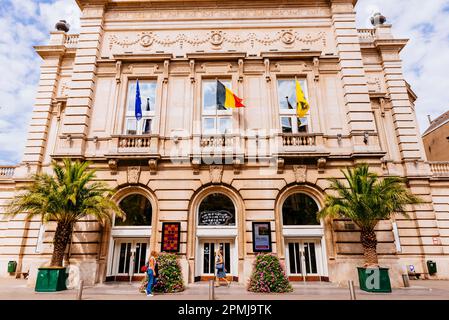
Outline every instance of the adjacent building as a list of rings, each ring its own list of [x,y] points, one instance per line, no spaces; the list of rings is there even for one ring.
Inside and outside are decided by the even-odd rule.
[[[449,111],[443,114],[434,120],[430,122],[430,127],[426,130],[422,136],[427,157],[429,161],[444,162],[449,160]]]
[[[141,266],[152,250],[178,251],[186,283],[209,279],[213,274],[213,255],[217,248],[223,248],[226,268],[234,281],[245,283],[250,275],[256,251],[271,251],[281,257],[291,281],[328,281],[338,283],[357,278],[356,267],[364,262],[357,228],[349,220],[317,221],[315,217],[329,188],[328,177],[342,177],[340,170],[364,162],[382,176],[397,175],[408,178],[409,189],[424,199],[426,203],[408,208],[411,219],[398,216],[391,221],[382,221],[377,228],[380,263],[389,268],[394,286],[401,285],[406,266],[413,265],[417,272],[427,272],[426,260],[435,260],[439,272],[431,278],[449,278],[449,162],[434,164],[427,161],[415,114],[415,96],[404,79],[400,54],[408,40],[394,37],[390,27],[379,14],[373,18],[374,29],[356,29],[354,0],[215,1],[187,0],[76,0],[82,12],[80,34],[57,31],[51,32],[49,44],[34,47],[42,58],[41,75],[23,160],[18,167],[0,167],[0,274],[6,278],[8,261],[18,261],[17,272],[29,272],[31,284],[38,266],[48,262],[52,249],[53,224],[42,225],[38,219],[27,222],[25,214],[12,218],[1,217],[5,206],[19,187],[30,182],[30,174],[50,171],[51,161],[66,158],[89,160],[97,171],[97,178],[116,190],[114,198],[130,217],[125,221],[113,218],[113,224],[102,227],[97,221],[87,219],[77,224],[66,256],[73,284],[80,278],[91,284],[111,280],[139,279]],[[245,108],[219,110],[216,105],[216,85],[218,79],[244,100]],[[300,120],[289,104],[294,103],[295,80],[300,81],[311,107],[309,114]],[[138,79],[142,102],[142,119],[137,122],[134,109]]]

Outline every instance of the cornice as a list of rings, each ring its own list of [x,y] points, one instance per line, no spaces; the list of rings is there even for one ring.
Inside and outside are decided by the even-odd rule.
[[[188,59],[192,59],[200,61],[203,60],[227,60],[231,59],[235,60],[242,59],[246,58],[246,53],[242,52],[215,52],[217,53],[210,52],[206,52],[204,53],[188,53],[187,56]]]
[[[399,53],[406,46],[409,40],[407,39],[378,39],[374,40],[374,46],[378,48],[392,49],[399,50]]]
[[[306,51],[277,51],[261,52],[262,59],[263,58],[267,58],[275,60],[278,59],[298,59],[309,58],[320,57],[322,53],[321,51],[308,51],[304,50]]]
[[[160,61],[171,60],[173,57],[173,55],[168,53],[156,53],[152,54],[113,54],[114,60],[123,61],[137,61],[141,62],[148,61]]]
[[[45,58],[51,56],[60,56],[64,55],[66,51],[66,47],[63,45],[45,45],[41,46],[34,46],[35,51],[42,57],[40,58]]]
[[[208,0],[75,0],[81,10],[88,6],[106,5],[107,7],[112,8],[116,7],[121,8],[127,7],[132,8],[162,8],[185,7],[196,7],[200,6],[205,7],[253,7],[257,6],[261,7],[298,6],[329,6],[330,1],[337,3],[350,3],[354,5],[356,4],[357,0],[279,0],[275,1],[271,0],[253,0],[249,1],[245,0],[230,0],[226,1]]]

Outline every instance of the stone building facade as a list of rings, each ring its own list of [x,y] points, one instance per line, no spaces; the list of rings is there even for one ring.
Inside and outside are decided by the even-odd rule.
[[[212,1],[77,0],[82,12],[80,34],[52,31],[49,43],[35,48],[42,58],[41,75],[23,161],[16,167],[0,167],[0,215],[17,188],[30,182],[30,174],[50,171],[51,160],[66,158],[89,160],[97,171],[97,178],[116,190],[114,199],[134,217],[133,223],[114,219],[112,225],[101,227],[97,221],[86,219],[77,223],[67,255],[72,281],[82,278],[89,284],[139,276],[139,264],[146,259],[151,250],[161,251],[163,223],[180,222],[179,254],[185,280],[189,283],[210,278],[213,253],[219,246],[224,249],[227,270],[234,281],[246,282],[251,272],[255,253],[254,223],[269,223],[261,235],[271,234],[271,250],[281,258],[292,280],[345,282],[357,278],[355,267],[362,264],[363,258],[358,229],[349,220],[315,221],[312,217],[323,205],[330,177],[342,177],[340,170],[364,162],[382,176],[397,175],[408,178],[409,190],[425,199],[425,204],[409,208],[410,220],[398,215],[391,221],[380,221],[377,230],[380,265],[389,267],[394,287],[400,285],[405,266],[413,264],[418,272],[426,272],[426,260],[437,261],[438,273],[433,278],[449,278],[449,163],[434,165],[427,161],[416,123],[414,96],[403,76],[400,54],[408,40],[393,37],[390,24],[378,24],[372,29],[357,30],[355,23],[355,0],[237,1]],[[49,261],[55,227],[52,223],[43,226],[39,220],[26,221],[25,214],[0,220],[0,275],[7,277],[7,261],[18,260],[18,272],[30,272],[30,284],[35,276],[37,267]],[[217,111],[213,87],[218,78],[244,100],[245,108]],[[309,115],[299,121],[288,106],[296,79],[300,80],[311,107]],[[141,86],[143,119],[136,123],[133,110],[137,79]]]
[[[429,126],[422,136],[425,149],[427,157],[429,161],[438,162],[447,162],[449,159],[449,111],[448,111],[443,114],[435,119],[436,120],[431,121]]]

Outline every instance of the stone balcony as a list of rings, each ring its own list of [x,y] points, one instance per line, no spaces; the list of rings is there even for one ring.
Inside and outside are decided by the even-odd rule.
[[[79,40],[79,34],[66,34],[64,42],[64,45],[68,48],[75,48],[78,46]]]
[[[0,166],[0,179],[10,179],[14,176],[15,170],[18,167],[14,166]]]
[[[432,174],[435,177],[448,177],[449,179],[449,162],[429,162]]]
[[[109,148],[108,156],[113,156],[121,158],[124,157],[141,157],[154,156],[159,155],[159,135],[115,135],[111,137],[110,150]]]

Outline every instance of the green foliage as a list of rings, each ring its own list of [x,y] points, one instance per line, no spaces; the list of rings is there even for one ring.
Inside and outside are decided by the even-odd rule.
[[[157,283],[154,287],[154,292],[165,293],[172,293],[184,291],[185,287],[184,286],[180,265],[176,254],[168,253],[160,253],[157,259],[159,275],[158,273],[157,278]],[[140,287],[140,292],[145,292],[145,289],[148,282],[148,276],[145,277],[147,278],[143,280]]]
[[[14,216],[20,213],[26,212],[28,220],[36,216],[40,216],[43,222],[54,221],[66,224],[73,223],[87,216],[91,216],[97,219],[102,224],[111,219],[111,215],[114,211],[118,216],[123,216],[123,212],[119,208],[110,198],[112,191],[106,188],[105,185],[99,182],[93,182],[95,175],[95,171],[86,169],[90,166],[88,162],[74,162],[69,159],[63,159],[63,166],[54,161],[52,164],[54,175],[51,175],[43,173],[34,175],[32,183],[22,188],[20,193],[12,200],[7,209],[7,214]]]
[[[21,213],[27,213],[27,219],[31,219],[36,216],[40,217],[42,222],[56,221],[57,226],[53,241],[54,247],[51,262],[51,266],[62,266],[64,253],[76,222],[87,216],[97,219],[102,225],[111,220],[111,215],[115,212],[119,217],[124,214],[110,197],[113,191],[106,188],[102,183],[94,182],[95,176],[95,171],[87,169],[90,163],[63,159],[63,166],[53,161],[52,166],[55,175],[43,173],[33,175],[33,182],[20,189],[19,193],[12,199],[7,208],[7,215],[14,216]]]
[[[395,213],[400,213],[407,217],[405,210],[407,204],[418,204],[423,201],[411,193],[404,185],[405,180],[398,177],[388,177],[381,179],[374,173],[369,171],[369,166],[366,164],[362,164],[353,169],[348,169],[342,172],[345,178],[345,183],[335,178],[329,180],[331,183],[331,188],[337,192],[338,196],[327,195],[325,201],[325,208],[319,212],[319,217],[345,218],[350,219],[363,230],[373,230],[377,224],[379,220],[390,219],[391,215]]]
[[[248,286],[248,291],[263,293],[284,293],[293,291],[288,279],[278,257],[273,254],[258,254],[255,262],[253,271]]]

